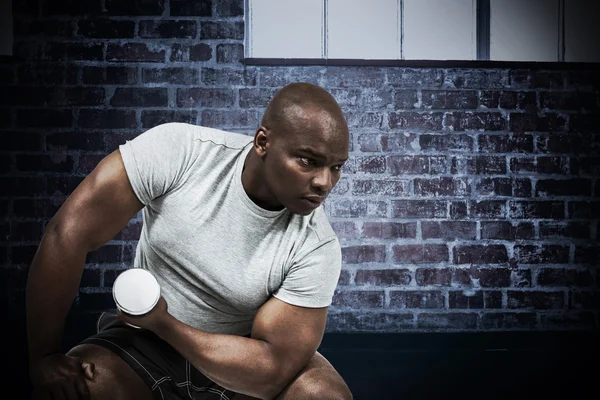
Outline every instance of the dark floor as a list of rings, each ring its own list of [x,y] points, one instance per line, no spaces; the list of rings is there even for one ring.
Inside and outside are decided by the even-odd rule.
[[[600,399],[600,332],[559,332],[448,333],[350,334],[327,334],[324,338],[320,350],[332,363],[348,383],[356,400],[371,399],[542,399]],[[14,387],[14,395],[0,394],[0,399],[28,399],[29,388],[26,371],[24,320],[18,318],[8,319],[8,326],[14,327],[4,339],[2,377],[3,387]],[[65,346],[83,337],[93,320],[71,320]]]

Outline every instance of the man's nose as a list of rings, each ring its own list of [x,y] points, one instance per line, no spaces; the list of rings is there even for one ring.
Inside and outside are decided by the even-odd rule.
[[[328,192],[333,188],[332,174],[329,168],[321,168],[318,172],[313,178],[312,183],[313,187],[317,188],[322,192]]]

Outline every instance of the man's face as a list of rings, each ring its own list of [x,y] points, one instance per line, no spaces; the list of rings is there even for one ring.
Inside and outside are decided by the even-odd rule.
[[[342,166],[348,157],[348,134],[346,125],[336,124],[326,117],[315,116],[310,118],[310,123],[298,123],[287,132],[274,132],[270,135],[268,151],[264,159],[264,176],[268,190],[276,200],[294,214],[307,215],[319,206],[325,199],[339,180]]]

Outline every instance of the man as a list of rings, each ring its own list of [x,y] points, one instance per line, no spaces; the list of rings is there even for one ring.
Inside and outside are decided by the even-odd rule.
[[[341,269],[340,245],[320,206],[339,179],[341,167],[348,157],[349,135],[343,113],[333,97],[322,88],[306,83],[293,83],[278,91],[269,104],[254,138],[186,124],[170,123],[152,128],[108,155],[68,198],[49,223],[33,260],[27,284],[27,316],[31,380],[36,398],[71,399],[91,397],[95,399],[276,399],[347,399],[352,397],[347,385],[327,360],[316,351],[323,336],[327,313]],[[99,332],[64,354],[59,353],[65,317],[78,289],[87,252],[102,245],[116,234],[142,209],[144,222],[133,266],[152,271],[161,286],[161,298],[156,308],[142,318],[104,313],[97,324]],[[125,321],[144,329],[137,329],[124,325]]]

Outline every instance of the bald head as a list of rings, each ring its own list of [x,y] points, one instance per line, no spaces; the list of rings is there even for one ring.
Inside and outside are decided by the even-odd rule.
[[[347,132],[348,128],[342,111],[333,96],[324,89],[318,86],[308,83],[301,82],[289,84],[278,91],[269,103],[262,118],[261,125],[279,135],[288,132],[296,132],[300,126],[305,127],[318,123],[332,131],[340,131]]]

